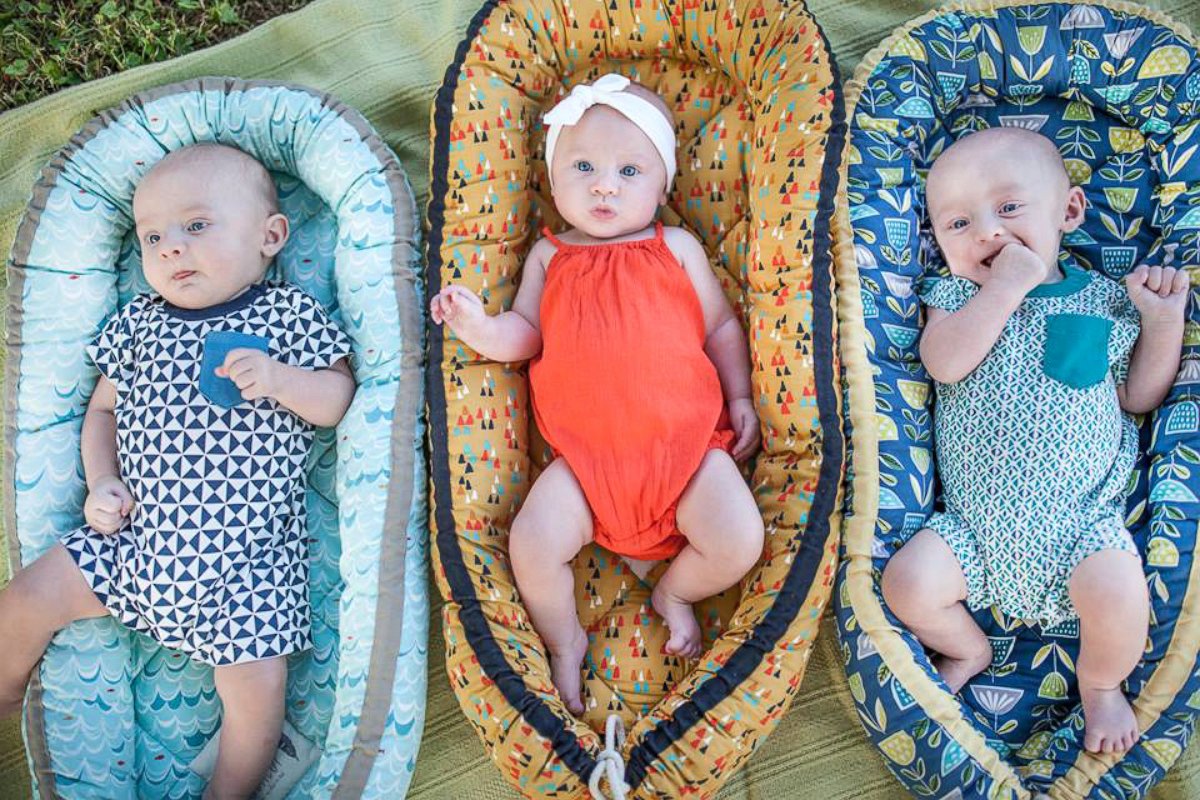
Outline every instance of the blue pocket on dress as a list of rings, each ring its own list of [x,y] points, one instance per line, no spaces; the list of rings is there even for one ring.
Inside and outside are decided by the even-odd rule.
[[[1084,314],[1047,314],[1045,326],[1046,339],[1043,353],[1042,366],[1046,375],[1076,389],[1083,389],[1101,382],[1109,372],[1108,353],[1108,340],[1113,327],[1112,320]]]
[[[244,402],[240,391],[233,380],[216,375],[215,370],[223,364],[229,352],[234,349],[243,348],[255,349],[265,353],[269,352],[269,338],[233,331],[213,331],[205,337],[200,370],[199,387],[201,393],[213,403],[225,407],[232,407]]]

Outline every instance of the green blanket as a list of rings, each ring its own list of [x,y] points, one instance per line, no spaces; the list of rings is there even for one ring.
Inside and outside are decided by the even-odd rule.
[[[280,17],[230,42],[163,64],[147,66],[65,91],[0,116],[0,250],[7,254],[32,186],[43,164],[94,114],[145,88],[204,75],[287,80],[328,92],[362,112],[401,158],[423,211],[427,199],[429,107],[456,46],[482,0],[379,0],[370,4],[347,0],[318,0],[297,13]],[[905,797],[860,728],[842,673],[832,624],[826,624],[799,698],[779,727],[741,773],[720,793],[719,798],[810,797],[874,800]],[[435,603],[430,648],[430,690],[424,738],[409,798],[479,800],[514,797],[458,709],[441,659],[440,603]],[[843,76],[850,75],[859,59],[897,26],[939,4],[915,0],[810,0],[809,6],[831,44]],[[0,800],[27,798],[30,790],[15,723],[0,723]],[[1200,797],[1200,751],[1195,747],[1153,796],[1159,800]],[[1194,30],[1200,30],[1200,0],[1155,0],[1146,5],[1169,14]],[[0,586],[7,580],[7,568],[0,557]]]

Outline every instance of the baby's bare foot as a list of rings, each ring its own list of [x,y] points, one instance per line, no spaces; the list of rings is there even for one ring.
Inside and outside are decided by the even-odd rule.
[[[956,658],[944,655],[938,655],[932,660],[934,666],[953,694],[957,694],[968,681],[991,665],[992,659],[992,654],[989,646],[988,650],[963,658]]]
[[[1085,723],[1085,749],[1095,753],[1124,752],[1133,746],[1140,734],[1134,712],[1121,689],[1086,689],[1080,686],[1080,691]]]
[[[673,597],[661,590],[661,584],[653,591],[651,599],[653,607],[663,618],[671,634],[664,650],[669,654],[676,655],[686,658],[697,658],[701,651],[701,633],[692,608],[691,604]]]
[[[553,682],[569,711],[576,716],[581,715],[584,709],[581,697],[581,666],[588,647],[587,635],[581,628],[577,628],[576,633],[570,644],[560,651],[550,650],[551,677]]]

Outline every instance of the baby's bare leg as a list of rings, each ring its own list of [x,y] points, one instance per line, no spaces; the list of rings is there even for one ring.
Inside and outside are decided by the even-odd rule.
[[[279,744],[284,716],[287,667],[284,656],[265,660],[215,667],[214,674],[216,688],[222,703],[222,717],[216,767],[204,795],[205,800],[245,800],[257,789],[272,761]]]
[[[727,589],[744,577],[762,556],[764,533],[762,518],[753,497],[731,457],[722,450],[709,450],[682,495],[676,509],[676,523],[689,543],[675,558],[654,589],[651,602],[668,626],[671,634],[666,646],[666,652],[692,658],[700,654],[701,634],[692,609],[693,603]]]
[[[545,643],[550,656],[552,679],[569,710],[576,715],[583,712],[580,668],[589,642],[576,613],[572,561],[583,546],[592,540],[592,516],[583,491],[565,459],[559,458],[551,463],[535,482],[512,525],[509,540],[509,554],[520,595],[534,627]]]
[[[882,593],[889,607],[923,644],[940,654],[933,664],[952,692],[956,693],[974,676],[989,666],[993,657],[989,641],[964,606],[967,589],[961,566],[948,545],[932,530],[922,529],[889,560],[882,577]]]
[[[1139,735],[1137,720],[1120,686],[1133,670],[1142,656],[1148,632],[1149,600],[1141,563],[1132,553],[1115,550],[1103,550],[1086,557],[1075,569],[1069,583],[1070,596],[1079,614],[1081,627],[1081,645],[1077,663],[1077,675],[1085,722],[1085,749],[1095,752],[1123,752],[1133,746]]]
[[[61,544],[56,544],[27,568],[17,572],[6,588],[0,592],[0,640],[4,653],[0,660],[0,719],[19,711],[31,671],[41,657],[55,632],[78,619],[106,616],[108,612],[95,596],[73,559]]]

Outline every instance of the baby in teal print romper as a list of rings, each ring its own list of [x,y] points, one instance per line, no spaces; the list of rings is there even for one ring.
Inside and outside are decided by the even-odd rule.
[[[928,208],[935,236],[952,274],[922,291],[927,313],[919,353],[936,386],[935,445],[945,507],[889,560],[881,586],[888,605],[925,645],[938,653],[934,666],[954,693],[992,662],[991,645],[968,611],[995,606],[1007,614],[1044,627],[1078,617],[1082,639],[1076,671],[1085,721],[1085,748],[1095,752],[1121,752],[1132,746],[1139,734],[1136,718],[1120,686],[1141,658],[1148,630],[1149,603],[1140,557],[1124,523],[1125,495],[1137,452],[1137,430],[1125,413],[1146,413],[1161,404],[1178,372],[1189,284],[1188,274],[1170,267],[1139,266],[1121,285],[1081,268],[1060,249],[1061,236],[1082,224],[1086,205],[1082,189],[1071,186],[1059,153],[1049,138],[1018,128],[997,128],[968,135],[947,149],[933,164],[927,179]]]

